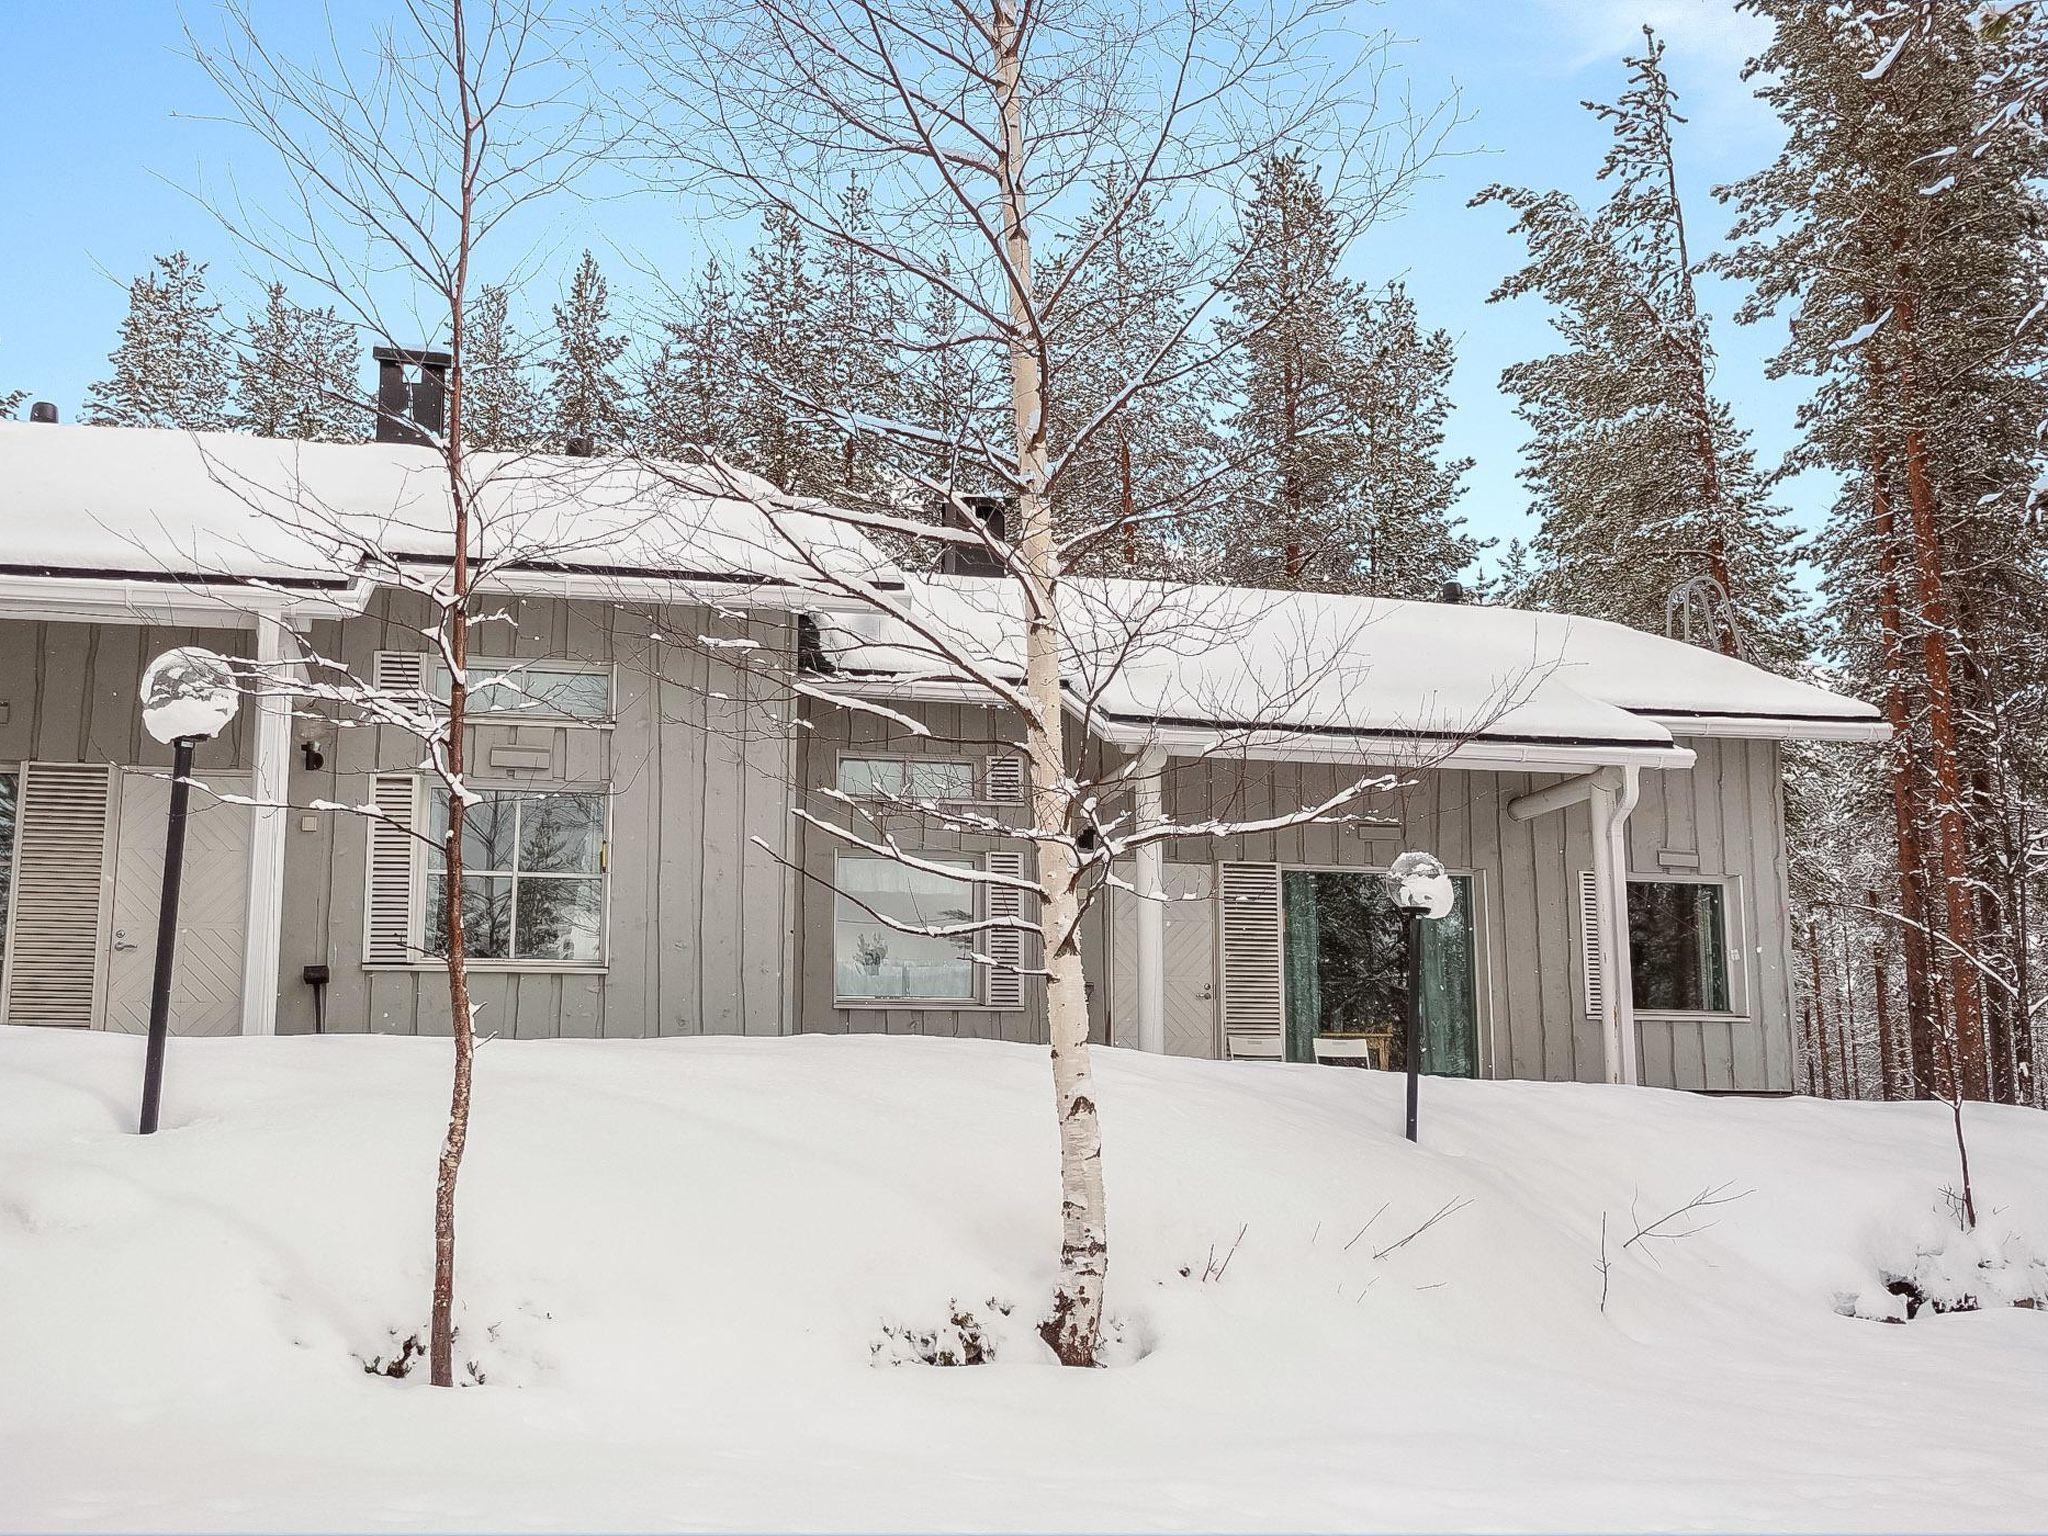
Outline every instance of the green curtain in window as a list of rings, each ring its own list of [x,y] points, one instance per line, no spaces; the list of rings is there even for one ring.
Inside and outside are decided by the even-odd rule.
[[[1282,878],[1286,1029],[1286,1057],[1289,1061],[1314,1062],[1314,1039],[1320,1027],[1322,1008],[1320,968],[1321,933],[1315,874],[1304,871],[1286,871]]]
[[[1424,1042],[1422,1070],[1433,1075],[1472,1077],[1477,1073],[1471,883],[1467,877],[1453,877],[1458,896],[1453,911],[1443,919],[1421,921]]]

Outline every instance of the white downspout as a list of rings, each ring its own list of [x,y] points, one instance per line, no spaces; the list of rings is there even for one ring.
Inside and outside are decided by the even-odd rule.
[[[259,613],[254,619],[254,658],[260,682],[253,725],[251,816],[241,1027],[243,1035],[275,1034],[281,946],[286,823],[284,803],[288,797],[292,698],[283,688],[288,674],[286,621],[276,613]]]
[[[1593,869],[1600,935],[1607,961],[1604,1037],[1606,1079],[1609,1083],[1635,1085],[1639,1080],[1637,1043],[1632,996],[1632,971],[1626,905],[1627,866],[1626,823],[1640,795],[1639,769],[1632,765],[1623,768],[1619,785],[1606,778],[1594,781],[1589,799]]]
[[[1163,1055],[1166,1049],[1164,979],[1164,844],[1156,841],[1139,846],[1134,855],[1135,868],[1137,955],[1137,1047],[1142,1051]],[[1162,776],[1168,756],[1164,748],[1155,745],[1144,748],[1134,764],[1135,831],[1142,833],[1164,822]]]

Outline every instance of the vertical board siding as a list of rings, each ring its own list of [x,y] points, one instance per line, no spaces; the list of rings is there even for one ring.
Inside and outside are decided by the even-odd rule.
[[[614,667],[614,721],[609,729],[531,720],[482,722],[469,732],[470,776],[474,782],[540,788],[610,784],[605,968],[601,970],[474,970],[479,1029],[513,1038],[596,1038],[698,1033],[776,1033],[783,1027],[787,816],[792,741],[787,712],[753,670],[780,667],[791,641],[782,620],[724,620],[698,608],[645,609],[543,598],[506,598],[483,606],[505,618],[476,628],[478,655],[564,659]],[[445,976],[439,969],[364,970],[360,943],[367,828],[346,816],[322,816],[314,832],[301,832],[295,816],[287,847],[287,906],[280,1030],[311,1029],[310,997],[299,977],[309,962],[329,965],[327,1028],[445,1035],[450,1027]],[[315,774],[294,754],[292,797],[361,801],[374,773],[418,769],[420,744],[394,728],[345,724],[326,730],[327,766]],[[314,645],[365,677],[378,649],[419,649],[424,607],[410,594],[382,594],[362,618],[315,625]],[[488,750],[499,745],[546,749],[552,766],[541,772],[492,770]],[[752,640],[758,651],[714,651],[698,642],[705,635]]]

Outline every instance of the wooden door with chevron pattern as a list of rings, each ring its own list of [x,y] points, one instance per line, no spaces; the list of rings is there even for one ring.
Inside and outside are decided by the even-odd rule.
[[[229,1035],[239,1031],[246,922],[251,813],[247,806],[222,802],[216,795],[249,793],[247,774],[208,773],[192,792],[188,817],[170,1028],[180,1035]],[[119,796],[103,1024],[112,1031],[147,1033],[170,786],[167,778],[143,771],[123,771],[119,776]]]

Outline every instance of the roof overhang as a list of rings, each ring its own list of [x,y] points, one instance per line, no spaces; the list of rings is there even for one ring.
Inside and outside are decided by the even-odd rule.
[[[1092,734],[1106,743],[1132,752],[1155,747],[1177,757],[1228,757],[1285,762],[1349,763],[1391,767],[1453,766],[1481,771],[1581,772],[1591,768],[1633,766],[1665,770],[1689,769],[1697,760],[1693,751],[1678,744],[1439,736],[1410,733],[1239,728],[1193,723],[1115,719],[1089,712],[1076,700],[1068,699],[1068,714],[1088,720]],[[875,675],[815,674],[808,679],[807,693],[892,702],[964,704],[986,707],[997,702],[985,687],[962,681]]]
[[[182,625],[226,629],[250,627],[263,617],[316,618],[351,616],[363,612],[372,587],[366,582],[231,580],[215,576],[108,572],[0,572],[0,617],[51,622]]]
[[[1792,741],[1796,740],[1881,743],[1891,738],[1891,726],[1881,719],[1665,712],[1640,711],[1640,717],[1664,727],[1676,737],[1696,737]]]

